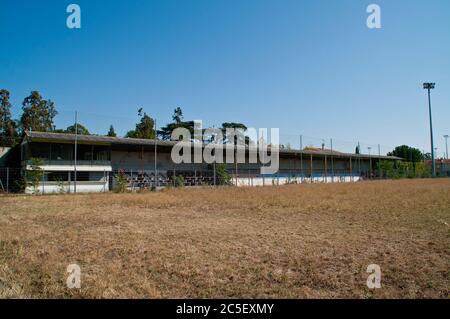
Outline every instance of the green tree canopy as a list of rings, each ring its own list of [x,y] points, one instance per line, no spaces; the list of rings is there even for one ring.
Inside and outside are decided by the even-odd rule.
[[[112,137],[116,137],[117,135],[114,129],[113,125],[110,125],[109,132],[108,130],[107,136]]]
[[[231,122],[223,122],[221,128],[224,139],[224,142],[228,142],[226,135],[226,130],[229,129],[235,129],[237,134],[234,138],[234,142],[236,145],[238,141],[243,142],[247,145],[248,145],[250,141],[249,137],[244,134],[247,129],[247,126],[241,123]]]
[[[76,126],[77,134],[80,135],[90,135],[90,133],[88,129],[83,125],[79,123],[78,122]],[[66,132],[68,133],[75,134],[75,125],[70,125],[72,126],[67,127]]]
[[[173,122],[178,124],[182,122],[183,118],[183,113],[181,108],[179,107],[177,107],[174,111],[174,113],[172,117],[173,121]]]
[[[419,162],[423,160],[425,156],[424,155],[419,149],[415,148],[405,145],[400,145],[402,146],[397,146],[393,151],[388,153],[387,155],[390,156],[394,156],[402,158],[410,162]]]
[[[194,133],[194,121],[183,121],[184,118],[183,115],[182,109],[178,106],[174,111],[172,118],[173,122],[168,124],[167,125],[163,127],[157,132],[159,137],[163,140],[170,140],[173,131],[178,128],[184,128],[190,131],[191,137],[192,137]]]
[[[65,129],[54,129],[53,132],[56,133],[62,133],[75,134],[75,125],[70,125],[72,126],[69,126]],[[91,135],[87,128],[83,125],[79,123],[77,123],[77,134],[80,135]]]
[[[22,131],[37,131],[48,132],[53,130],[53,120],[57,113],[54,104],[51,100],[46,100],[42,98],[38,91],[32,91],[30,95],[24,99],[22,105],[23,113],[20,119],[20,124]]]
[[[17,137],[16,122],[11,119],[11,111],[10,94],[8,90],[1,89],[0,92],[0,145],[8,145],[13,144],[16,137]]]
[[[138,111],[138,116],[141,117],[140,122],[136,124],[136,126],[135,130],[128,131],[125,137],[133,138],[150,139],[154,139],[156,136],[154,125],[154,120],[144,112],[142,108],[141,107]]]

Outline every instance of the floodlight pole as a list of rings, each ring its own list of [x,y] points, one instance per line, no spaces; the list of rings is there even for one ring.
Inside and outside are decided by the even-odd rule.
[[[75,140],[74,159],[74,193],[78,192],[77,191],[77,135],[78,137],[77,130],[77,111],[75,111]]]
[[[447,161],[449,159],[448,154],[448,139],[449,135],[444,135],[443,137],[445,138],[446,152],[446,157]]]
[[[429,116],[430,128],[431,153],[432,159],[432,176],[434,177],[436,176],[435,157],[434,145],[433,136],[432,120],[431,103],[431,89],[435,89],[435,83],[424,83],[422,87],[428,91]]]

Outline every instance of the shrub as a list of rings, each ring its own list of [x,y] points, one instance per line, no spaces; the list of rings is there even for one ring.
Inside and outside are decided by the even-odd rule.
[[[42,180],[44,176],[44,172],[41,167],[43,164],[43,160],[39,158],[31,158],[30,161],[30,170],[26,171],[26,173],[24,177],[25,186],[31,186],[33,190],[33,194],[38,194],[39,192],[39,184]]]
[[[115,189],[114,189],[116,193],[123,193],[126,191],[128,182],[127,177],[123,169],[122,169],[120,170],[119,170],[117,175],[115,175],[115,180],[116,184],[115,185]]]
[[[231,184],[231,175],[227,172],[226,167],[227,166],[223,163],[219,163],[221,164],[216,164],[216,175],[218,182],[218,184],[229,185]]]
[[[382,177],[387,178],[393,179],[404,178],[423,178],[430,177],[431,173],[429,168],[426,164],[422,162],[418,162],[386,161],[381,161],[381,163],[377,164],[377,169],[379,173]]]
[[[185,181],[183,176],[181,175],[177,176],[175,176],[174,179],[174,186],[177,187],[184,187]]]

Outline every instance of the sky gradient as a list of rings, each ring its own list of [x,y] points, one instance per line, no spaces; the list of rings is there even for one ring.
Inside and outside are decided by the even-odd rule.
[[[450,0],[419,1],[415,0],[377,1],[344,0],[334,1],[268,0],[102,1],[0,0],[0,87],[10,90],[14,116],[19,116],[23,98],[33,90],[54,101],[59,114],[56,120],[56,127],[64,128],[73,123],[74,110],[78,110],[80,119],[93,133],[105,134],[112,123],[120,135],[132,128],[137,120],[137,110],[140,106],[162,126],[168,122],[175,107],[181,106],[187,119],[201,119],[207,127],[228,121],[241,122],[254,127],[279,127],[282,140],[296,144],[298,134],[334,139],[353,145],[355,141],[390,146],[408,144],[429,151],[429,135],[427,97],[421,85],[425,81],[437,82],[432,95],[435,145],[441,155],[444,150],[443,134],[450,134]],[[79,31],[66,28],[66,6],[71,3],[80,4],[83,24]],[[382,29],[368,30],[366,7],[371,3],[377,3],[382,9]]]

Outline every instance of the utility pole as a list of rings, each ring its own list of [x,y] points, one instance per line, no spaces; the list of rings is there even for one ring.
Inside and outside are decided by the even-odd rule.
[[[302,184],[303,182],[303,138],[301,134],[300,137],[300,165],[301,179]]]
[[[154,163],[155,181],[155,188],[157,187],[159,183],[158,182],[157,162],[157,131],[156,118],[154,121],[155,132],[154,143]]]
[[[382,178],[381,163],[381,147],[379,143],[378,146],[378,163],[380,179]]]
[[[446,153],[446,157],[447,161],[449,159],[448,152],[448,141],[449,135],[444,135],[443,137],[445,138]]]
[[[435,83],[424,83],[422,87],[428,91],[428,100],[429,112],[430,132],[431,149],[432,163],[432,176],[435,177],[436,175],[435,158],[434,147],[433,134],[432,121],[431,102],[431,89],[435,89]]]
[[[74,159],[74,193],[78,192],[77,191],[77,136],[78,138],[77,129],[77,111],[75,111],[75,140]]]
[[[334,171],[334,167],[333,150],[333,140],[334,139],[330,138],[331,154],[331,159],[332,175],[332,182],[334,182],[334,175],[335,177]]]

